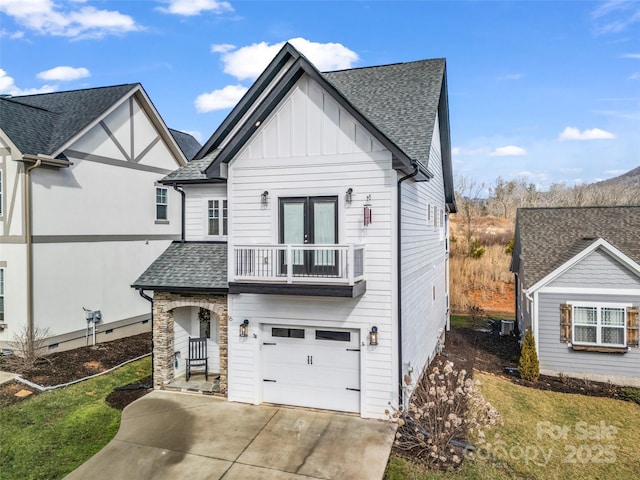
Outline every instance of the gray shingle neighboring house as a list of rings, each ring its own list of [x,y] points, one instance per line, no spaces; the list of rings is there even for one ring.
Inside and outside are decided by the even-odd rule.
[[[640,349],[638,345],[638,308],[640,301],[640,206],[613,207],[521,208],[517,214],[514,248],[510,270],[515,274],[517,323],[521,334],[530,328],[535,337],[542,374],[562,375],[640,387]]]

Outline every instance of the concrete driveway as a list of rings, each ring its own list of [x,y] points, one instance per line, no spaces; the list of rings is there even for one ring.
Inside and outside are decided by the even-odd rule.
[[[123,411],[121,427],[114,439],[92,458],[65,478],[72,480],[111,480],[115,478],[148,479],[204,479],[245,480],[382,479],[396,429],[387,422],[363,419],[343,414],[293,408],[232,403],[220,398],[154,391],[130,405]]]

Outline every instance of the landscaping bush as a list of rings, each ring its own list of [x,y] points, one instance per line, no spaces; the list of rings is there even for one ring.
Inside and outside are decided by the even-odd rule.
[[[460,465],[467,451],[462,447],[468,438],[473,438],[478,445],[484,442],[484,431],[499,422],[499,413],[483,399],[477,387],[479,382],[474,382],[465,370],[455,370],[452,361],[438,361],[436,366],[418,382],[413,391],[408,409],[401,408],[386,412],[389,417],[399,424],[394,445],[397,452],[421,461],[434,469],[441,470]],[[405,379],[405,383],[410,383],[410,379]]]
[[[530,329],[527,329],[521,351],[519,362],[519,373],[522,378],[532,382],[536,382],[540,375],[539,366],[539,362],[535,346],[535,341]]]

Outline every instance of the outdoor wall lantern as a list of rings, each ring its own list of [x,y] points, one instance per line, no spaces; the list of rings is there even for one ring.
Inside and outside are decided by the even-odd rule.
[[[249,320],[247,319],[245,319],[240,326],[239,335],[241,337],[248,337]]]
[[[371,329],[369,336],[369,344],[372,346],[377,346],[378,344],[378,330],[377,326],[373,326]]]
[[[345,199],[346,203],[350,205],[352,202],[352,198],[353,190],[350,186],[346,192],[346,194]]]
[[[261,195],[261,203],[264,207],[265,206],[268,204],[268,199],[269,195],[268,191],[265,190]]]

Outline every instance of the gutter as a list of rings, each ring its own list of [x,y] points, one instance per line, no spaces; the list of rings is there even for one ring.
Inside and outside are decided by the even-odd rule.
[[[174,190],[180,193],[182,198],[181,201],[181,243],[185,243],[185,229],[186,207],[186,196],[185,192],[181,187],[174,183],[173,186]]]
[[[145,299],[151,303],[151,331],[152,335],[151,340],[151,359],[152,363],[151,382],[152,386],[154,386],[154,373],[155,369],[154,354],[155,350],[154,339],[154,305],[153,298],[144,293],[144,291],[141,287],[138,291],[141,297]]]
[[[419,174],[419,163],[413,160],[411,164],[414,169],[412,172],[400,178],[397,182],[397,299],[398,303],[397,307],[398,345],[398,363],[399,393],[398,391],[399,406],[403,405],[403,373],[402,350],[402,268],[401,264],[402,260],[402,237],[401,226],[402,228],[401,215],[402,211],[401,204],[402,200],[401,185],[404,181],[414,177]]]
[[[32,213],[31,172],[42,166],[42,159],[38,157],[33,165],[26,167],[25,172],[25,198],[26,202],[25,213],[25,231],[27,256],[26,260],[27,280],[27,331],[28,353],[32,354],[33,346],[35,325],[33,311],[34,302],[33,287],[33,249],[32,226]]]

